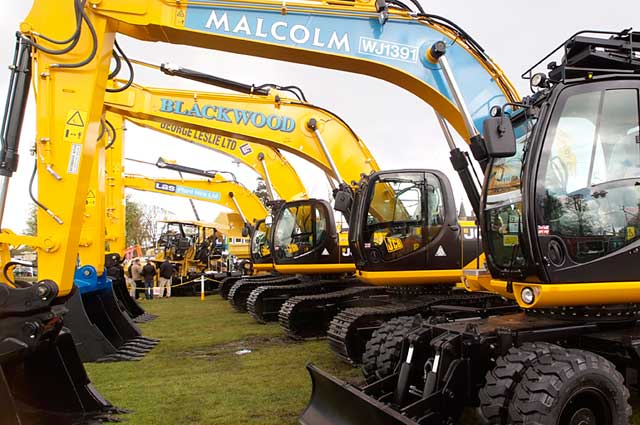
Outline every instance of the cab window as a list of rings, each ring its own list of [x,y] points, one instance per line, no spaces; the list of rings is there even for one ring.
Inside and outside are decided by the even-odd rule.
[[[614,89],[576,93],[559,99],[545,140],[539,173],[544,190],[537,195],[543,210],[538,222],[552,235],[558,236],[563,240],[570,257],[578,263],[588,262],[613,252],[637,240],[640,236],[639,208],[640,204],[640,151],[638,89]]]

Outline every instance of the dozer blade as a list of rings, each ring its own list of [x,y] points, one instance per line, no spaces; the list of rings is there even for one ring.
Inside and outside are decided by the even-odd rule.
[[[398,413],[388,406],[365,394],[355,387],[322,371],[312,364],[308,364],[307,368],[312,380],[312,390],[310,402],[300,416],[299,421],[301,425],[397,425],[401,424],[408,425],[417,425],[414,421]]]

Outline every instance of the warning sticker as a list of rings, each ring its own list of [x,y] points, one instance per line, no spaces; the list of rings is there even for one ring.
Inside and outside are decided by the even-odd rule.
[[[518,235],[506,234],[504,235],[503,236],[503,245],[506,246],[515,246],[519,244],[519,240]]]
[[[65,124],[63,140],[65,142],[81,142],[83,137],[87,120],[87,113],[77,110],[70,110],[67,115],[67,119]]]
[[[634,227],[628,226],[626,230],[627,230],[626,240],[631,240],[636,238],[636,228]]]
[[[179,9],[176,11],[175,18],[175,25],[178,26],[184,27],[185,25],[185,11],[181,9]]]
[[[96,203],[96,196],[93,190],[89,190],[87,196],[85,204],[86,207],[95,207]]]
[[[82,150],[82,144],[78,144],[74,143],[73,145],[72,143],[69,159],[67,172],[70,174],[78,174],[78,172]]]
[[[447,255],[443,247],[444,246],[439,246],[439,247],[435,254],[436,257],[446,257]]]

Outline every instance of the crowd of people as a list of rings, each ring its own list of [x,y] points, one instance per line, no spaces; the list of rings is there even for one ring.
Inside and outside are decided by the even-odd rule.
[[[157,269],[152,259],[147,259],[143,266],[141,258],[137,257],[132,260],[129,265],[125,265],[125,277],[132,297],[136,299],[140,299],[140,292],[144,290],[145,299],[150,300],[154,298],[154,287],[157,287],[159,292],[159,298],[167,298],[171,297],[171,284],[175,269],[169,260],[165,259]]]

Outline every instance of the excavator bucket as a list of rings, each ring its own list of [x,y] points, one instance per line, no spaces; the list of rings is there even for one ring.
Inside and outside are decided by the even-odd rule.
[[[96,362],[131,360],[139,360],[157,344],[158,340],[143,337],[140,330],[131,320],[125,312],[120,309],[109,280],[104,276],[98,276],[94,268],[90,266],[84,266],[77,270],[75,280],[78,290],[67,302],[69,312],[65,314],[65,325],[70,329],[76,340],[76,345],[81,358],[84,362]]]
[[[3,304],[0,308],[0,423],[4,425],[85,425],[116,421],[115,415],[125,412],[115,407],[103,398],[91,384],[76,350],[71,334],[63,331],[64,306],[50,306],[57,294],[57,287],[51,281],[42,281],[31,287],[18,289],[0,285],[0,296]]]
[[[417,425],[413,420],[397,412],[390,407],[367,395],[362,391],[355,387],[322,371],[312,364],[308,364],[307,368],[312,380],[312,391],[309,403],[299,418],[299,422],[304,425]]]
[[[124,269],[121,264],[121,259],[119,253],[110,253],[105,256],[105,266],[107,269],[107,273],[112,282],[113,290],[119,304],[126,312],[135,323],[142,323],[154,320],[157,316],[146,312],[131,296],[126,285],[124,274]]]

